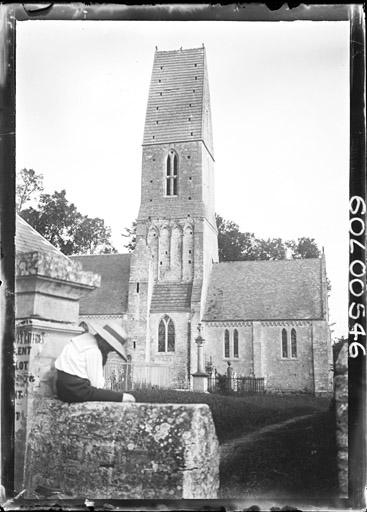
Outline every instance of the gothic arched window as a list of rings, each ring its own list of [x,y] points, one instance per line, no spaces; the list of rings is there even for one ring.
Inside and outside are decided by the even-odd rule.
[[[234,358],[238,358],[239,356],[239,351],[238,334],[238,330],[236,329],[234,329],[233,336],[233,356]]]
[[[160,321],[158,331],[158,352],[175,352],[175,331],[174,324],[171,318],[166,314]]]
[[[293,328],[292,327],[291,334],[291,357],[293,358],[297,358],[297,343],[296,330]]]
[[[230,356],[230,347],[229,330],[227,329],[225,330],[224,341],[224,356],[225,358],[229,358]]]
[[[287,333],[286,329],[283,328],[282,331],[282,357],[284,358],[288,358],[288,344]]]
[[[166,196],[177,196],[178,166],[178,158],[176,153],[172,149],[167,156],[166,167]]]

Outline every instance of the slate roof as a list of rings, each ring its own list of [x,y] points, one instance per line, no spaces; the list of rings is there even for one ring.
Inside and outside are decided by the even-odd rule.
[[[61,256],[67,260],[70,259],[55,247],[23,219],[18,215],[16,215],[16,231],[15,240],[16,252],[24,252],[24,253],[37,251]]]
[[[184,49],[169,51],[156,51],[154,60],[147,107],[143,145],[150,144],[181,142],[197,140],[203,140],[213,157],[213,148],[209,90],[205,51],[204,47],[200,48]]]
[[[214,264],[212,270],[203,321],[248,320],[269,320],[314,319],[323,317],[322,292],[322,259],[297,259],[295,260],[223,262]]]
[[[151,303],[151,312],[180,311],[190,311],[191,301],[192,283],[165,283],[163,284],[156,284],[154,285]]]
[[[81,262],[83,270],[99,274],[101,277],[101,286],[80,299],[80,315],[100,315],[104,314],[117,315],[123,314],[127,311],[128,303],[128,290],[130,271],[130,254],[108,254],[104,255],[85,255],[69,256],[74,261]]]

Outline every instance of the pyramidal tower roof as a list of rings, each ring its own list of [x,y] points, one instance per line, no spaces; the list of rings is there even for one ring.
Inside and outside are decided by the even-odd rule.
[[[213,147],[209,89],[205,50],[204,47],[189,49],[182,49],[170,51],[156,51],[155,53],[147,107],[143,145],[147,145],[180,142],[202,141],[213,158]]]

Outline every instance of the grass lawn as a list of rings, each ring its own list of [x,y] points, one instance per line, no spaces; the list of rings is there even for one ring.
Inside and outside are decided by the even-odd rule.
[[[328,410],[330,400],[306,395],[281,396],[266,394],[258,394],[239,396],[204,393],[196,393],[188,391],[158,390],[134,390],[133,394],[138,402],[159,403],[207,403],[211,410],[218,438],[220,443],[224,442],[244,434],[252,432],[267,425],[277,423],[294,417]]]
[[[318,412],[311,417],[300,420],[290,425],[286,425],[276,431],[266,433],[253,443],[249,443],[238,450],[232,458],[223,462],[220,467],[220,498],[225,499],[236,497],[244,498],[258,496],[262,498],[290,498],[298,500],[303,499],[307,504],[307,499],[327,498],[332,500],[338,494],[337,479],[335,433],[335,420],[333,411]]]

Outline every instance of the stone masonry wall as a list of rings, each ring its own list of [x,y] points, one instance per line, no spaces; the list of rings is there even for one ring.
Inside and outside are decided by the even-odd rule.
[[[147,347],[147,316],[150,303],[152,286],[151,252],[143,239],[139,239],[131,258],[128,303],[128,349],[134,361],[142,363],[149,360],[149,347]]]
[[[311,393],[314,391],[313,384],[313,371],[311,337],[311,327],[310,322],[274,322],[272,326],[270,322],[261,326],[261,333],[262,355],[264,360],[263,367],[265,367],[266,389],[272,391],[295,392],[295,391]],[[288,337],[288,358],[282,358],[282,331],[284,327],[286,329]],[[297,358],[291,358],[291,330],[293,327],[296,331],[297,341]]]
[[[208,151],[203,149],[202,156],[202,194],[203,200],[205,207],[205,215],[207,219],[214,227],[216,226],[215,219],[215,190],[214,175],[215,177],[214,168],[214,162],[211,156]]]
[[[252,330],[251,325],[247,325],[243,322],[232,323],[226,322],[224,323],[212,323],[204,324],[203,336],[207,340],[204,346],[205,358],[207,362],[211,358],[214,365],[219,373],[225,374],[228,366],[226,362],[230,361],[233,369],[239,376],[244,376],[248,377],[251,375],[253,354],[252,353]],[[230,338],[230,358],[224,358],[224,334],[226,329],[228,329]],[[236,328],[238,332],[238,358],[234,357],[233,334]]]
[[[190,313],[186,312],[173,312],[167,311],[175,326],[175,352],[158,352],[158,331],[159,323],[163,315],[160,313],[150,313],[150,331],[151,349],[150,358],[151,362],[161,364],[172,367],[172,386],[177,387],[187,384],[189,377],[187,373],[188,347],[188,324],[190,317]]]
[[[25,478],[26,496],[31,499],[37,486],[56,487],[71,498],[123,499],[216,499],[219,482],[219,448],[210,410],[206,404],[158,404],[91,402],[69,405],[56,400],[34,398],[32,422],[29,426]]]
[[[315,394],[332,394],[332,355],[330,347],[331,344],[329,328],[326,320],[312,321],[313,356],[314,364],[314,378]]]
[[[216,227],[211,224],[207,221],[203,221],[203,248],[205,248],[202,255],[203,263],[203,274],[202,278],[203,282],[201,298],[200,309],[200,317],[202,318],[204,314],[208,289],[213,262],[217,263],[219,258],[218,253],[218,239]]]
[[[227,366],[229,360],[233,369],[238,375],[261,377],[265,377],[265,386],[268,391],[281,392],[313,392],[313,379],[312,356],[310,333],[311,328],[310,322],[211,322],[205,323],[204,337],[206,341],[204,348],[206,360],[212,359],[214,365],[220,373],[225,373]],[[296,329],[297,337],[297,358],[282,359],[281,332],[284,327],[288,333],[288,346],[290,355],[290,336],[292,327]],[[230,346],[230,358],[224,358],[224,333],[227,328],[229,332]],[[234,358],[233,345],[233,334],[235,328],[238,332],[239,348],[238,358]]]
[[[141,201],[138,221],[145,220],[150,216],[154,218],[177,218],[186,219],[189,214],[193,217],[203,217],[205,213],[204,205],[202,199],[202,158],[203,146],[201,142],[189,142],[185,143],[175,143],[143,147],[142,166]],[[178,153],[178,196],[166,197],[165,192],[166,168],[166,159],[170,148]]]
[[[345,343],[340,352],[335,366],[334,387],[336,410],[336,431],[337,453],[338,476],[340,497],[348,497],[348,344]]]

